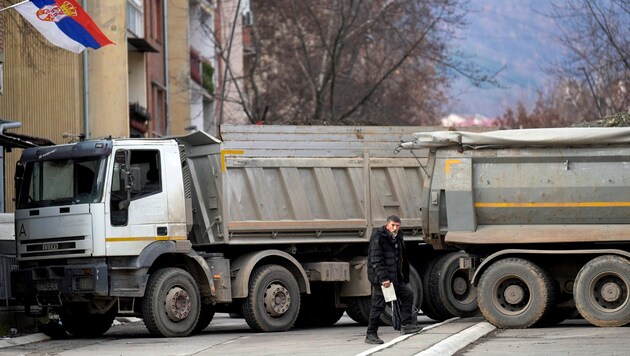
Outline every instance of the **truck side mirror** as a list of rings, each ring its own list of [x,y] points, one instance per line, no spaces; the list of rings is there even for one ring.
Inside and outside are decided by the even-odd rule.
[[[25,166],[23,162],[22,161],[18,161],[15,168],[15,177],[14,175],[15,191],[19,193],[25,170]]]
[[[119,165],[120,169],[118,172],[119,176],[119,181],[121,184],[120,188],[125,191],[125,198],[118,203],[118,208],[121,210],[125,210],[129,207],[132,192],[135,186],[139,185],[140,177],[139,169],[134,170],[130,165],[130,151],[126,150],[116,151],[115,161]]]
[[[138,167],[131,167],[129,171],[127,172],[128,176],[128,178],[126,188],[127,189],[129,193],[137,193],[141,191],[141,179],[140,168]],[[129,194],[127,198],[130,198]]]
[[[17,198],[21,192],[21,188],[23,181],[25,171],[25,167],[23,162],[22,161],[18,161],[16,165],[14,179],[14,185],[16,199]],[[15,199],[16,204],[19,200]]]

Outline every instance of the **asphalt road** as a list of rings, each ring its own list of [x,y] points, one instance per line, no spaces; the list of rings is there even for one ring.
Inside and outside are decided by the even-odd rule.
[[[232,319],[226,314],[217,314],[210,326],[200,334],[185,338],[152,338],[141,321],[129,322],[113,326],[103,337],[90,339],[37,340],[36,335],[31,335],[36,342],[26,342],[22,345],[13,346],[5,340],[0,343],[0,355],[99,355],[130,355],[134,356],[149,355],[293,355],[390,355],[394,356],[413,355],[491,355],[627,355],[630,343],[626,336],[628,328],[600,328],[592,326],[580,319],[571,320],[554,327],[517,330],[497,330],[481,318],[453,319],[439,324],[425,317],[419,317],[419,324],[425,328],[421,333],[402,336],[390,327],[381,327],[379,333],[385,345],[369,345],[364,343],[365,327],[357,324],[346,316],[332,327],[315,329],[297,329],[280,333],[253,333],[242,319]]]

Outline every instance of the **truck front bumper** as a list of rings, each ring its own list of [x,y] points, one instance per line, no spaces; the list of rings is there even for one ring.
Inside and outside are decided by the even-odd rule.
[[[23,300],[26,305],[55,306],[61,305],[63,299],[75,299],[82,296],[96,297],[101,296],[108,296],[109,292],[108,273],[108,264],[104,263],[38,267],[19,269],[11,271],[12,296],[19,300]]]

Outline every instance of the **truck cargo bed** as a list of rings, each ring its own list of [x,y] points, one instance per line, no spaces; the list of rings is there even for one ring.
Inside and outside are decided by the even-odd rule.
[[[432,130],[436,128],[400,127],[252,126],[223,126],[221,146],[212,152],[203,147],[189,150],[188,157],[195,192],[193,196],[197,212],[197,232],[193,242],[198,245],[221,243],[238,244],[259,243],[355,242],[368,240],[372,227],[383,225],[387,216],[393,214],[400,215],[408,239],[421,239],[421,221],[420,216],[422,175],[420,163],[428,152],[393,152],[398,144],[420,130]],[[215,175],[214,185],[199,182],[211,182],[200,175]]]

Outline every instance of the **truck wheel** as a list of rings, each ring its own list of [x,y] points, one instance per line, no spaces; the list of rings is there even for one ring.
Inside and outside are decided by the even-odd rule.
[[[295,277],[285,268],[278,265],[265,265],[254,270],[249,285],[249,291],[248,296],[243,304],[243,314],[247,323],[253,330],[261,332],[273,332],[289,330],[294,324],[298,315],[300,304],[300,291]]]
[[[156,271],[149,279],[142,305],[143,319],[146,327],[152,335],[167,337],[181,337],[189,335],[194,329],[198,322],[200,311],[200,296],[198,288],[192,276],[187,272],[179,268],[165,268]]]
[[[630,263],[627,259],[620,256],[606,255],[594,258],[581,268],[577,275],[574,290],[574,297],[576,306],[582,316],[591,323],[598,326],[611,327],[622,326],[630,322]]]
[[[421,306],[421,310],[424,315],[436,321],[444,321],[455,316],[449,312],[442,306],[442,301],[439,293],[435,290],[431,289],[430,281],[435,269],[438,259],[434,259],[426,264],[422,270],[421,276],[423,285],[423,297]]]
[[[59,314],[61,324],[67,332],[76,337],[82,338],[87,337],[97,337],[102,335],[108,331],[112,324],[115,317],[115,314],[113,309],[103,314],[89,314],[86,308],[81,307],[77,308],[66,308]]]
[[[481,276],[478,288],[478,301],[480,310],[488,321],[499,328],[526,328],[539,321],[550,308],[554,299],[554,291],[551,278],[545,271],[535,264],[527,260],[519,258],[507,258],[493,263]]]
[[[358,297],[350,298],[348,302],[348,306],[346,312],[350,318],[361,325],[368,325],[371,306],[371,302],[372,298],[370,295],[365,297]]]
[[[340,320],[345,310],[332,307],[326,307],[311,305],[309,308],[301,309],[295,324],[297,326],[306,328],[313,327],[327,327],[333,325]],[[304,306],[304,301],[302,301],[302,306]]]
[[[213,318],[215,313],[214,306],[210,304],[202,304],[197,325],[193,328],[193,333],[198,333],[202,331],[207,327],[208,327],[211,322]]]
[[[295,325],[301,327],[325,327],[333,325],[343,317],[344,309],[336,308],[335,303],[335,286],[328,283],[316,286],[314,282],[311,286],[311,294],[306,294],[301,297],[300,311],[296,321]]]
[[[428,277],[428,282],[430,293],[434,301],[438,300],[443,303],[435,303],[436,308],[439,309],[438,314],[446,316],[469,317],[478,314],[477,295],[476,289],[470,281],[467,271],[459,268],[459,258],[467,256],[464,252],[448,253],[441,257],[436,261],[433,271]]]
[[[410,265],[410,280],[408,284],[414,295],[413,306],[418,310],[421,308],[423,296],[423,290],[422,281],[418,273],[414,267]],[[386,303],[385,311],[381,315],[380,319],[382,324],[388,325],[392,325],[392,310],[391,303]]]

